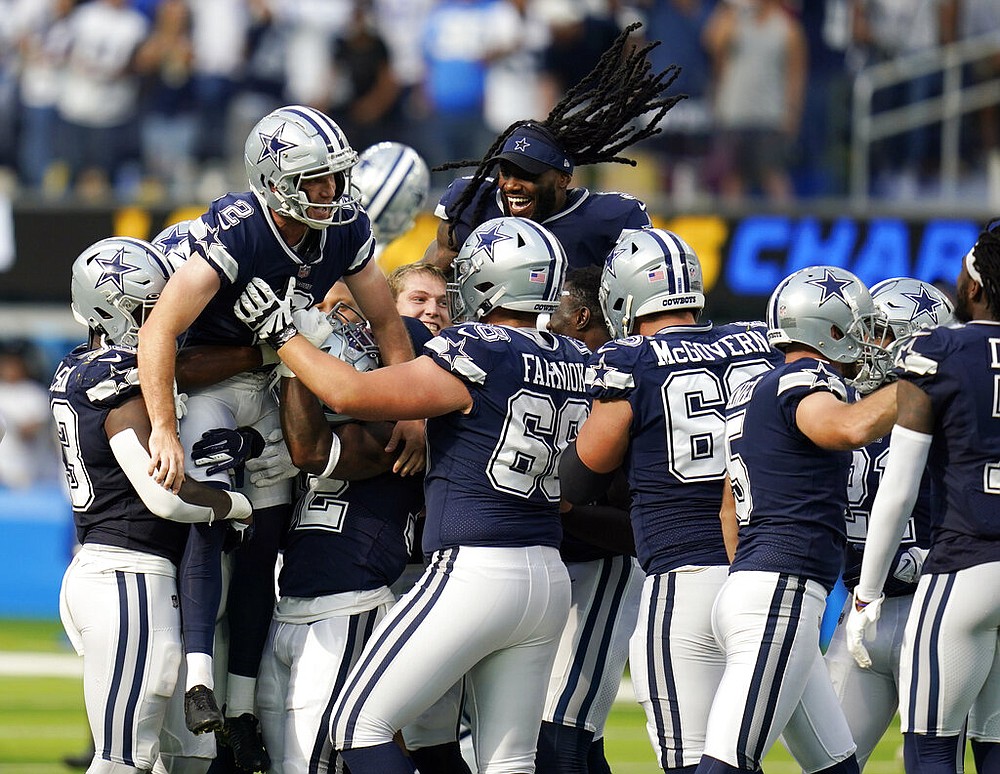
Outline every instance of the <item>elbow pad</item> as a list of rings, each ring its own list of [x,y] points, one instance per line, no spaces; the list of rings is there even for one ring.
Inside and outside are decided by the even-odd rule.
[[[116,459],[145,506],[155,515],[170,520],[188,523],[205,522],[211,523],[216,515],[210,507],[191,504],[160,485],[147,473],[151,458],[138,439],[133,429],[129,428],[110,438],[109,443]],[[235,500],[233,510],[237,510]]]
[[[562,498],[575,505],[580,505],[590,503],[606,493],[614,478],[614,471],[606,473],[595,473],[580,460],[574,443],[570,444],[561,457],[559,467],[561,494]]]

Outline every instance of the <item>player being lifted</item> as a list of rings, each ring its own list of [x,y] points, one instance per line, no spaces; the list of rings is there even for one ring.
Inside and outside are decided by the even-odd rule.
[[[728,573],[728,558],[719,516],[723,496],[725,404],[732,392],[747,380],[773,367],[779,357],[768,344],[764,323],[735,323],[717,326],[697,320],[705,303],[700,262],[691,248],[674,233],[657,229],[623,231],[602,273],[600,299],[614,338],[594,353],[588,365],[588,383],[595,404],[576,441],[563,458],[560,470],[565,498],[582,503],[623,464],[631,497],[630,514],[638,558],[646,575],[636,630],[631,642],[629,659],[637,697],[646,712],[649,738],[664,771],[693,772],[702,755],[711,699],[722,677],[726,661],[712,634],[711,606]]]
[[[570,581],[558,553],[560,537],[557,459],[588,412],[582,377],[587,351],[579,342],[534,329],[538,313],[554,311],[566,269],[565,252],[551,233],[528,219],[502,218],[486,222],[472,233],[456,260],[456,319],[467,320],[434,337],[415,361],[362,374],[321,355],[294,332],[286,302],[255,285],[242,295],[238,313],[257,330],[271,330],[279,356],[324,402],[338,412],[366,419],[428,417],[429,466],[426,481],[426,522],[422,546],[432,562],[420,581],[392,610],[376,630],[332,711],[331,726],[334,742],[353,772],[409,773],[412,769],[392,739],[394,734],[467,674],[477,759],[482,770],[514,773],[532,770],[548,675],[570,601]]]
[[[591,192],[584,188],[570,188],[576,166],[608,162],[636,164],[619,154],[632,144],[659,132],[658,121],[684,96],[663,96],[680,71],[675,65],[654,74],[645,55],[660,42],[630,49],[629,37],[640,25],[634,24],[625,29],[588,75],[557,104],[543,121],[517,122],[500,135],[480,161],[456,161],[437,169],[445,170],[476,166],[473,176],[455,180],[440,200],[435,213],[440,219],[436,241],[429,246],[423,259],[447,271],[458,250],[473,229],[486,220],[503,215],[529,218],[551,230],[563,245],[571,267],[602,264],[622,229],[647,227],[651,224],[643,203],[628,194]]]
[[[865,553],[846,629],[847,644],[860,665],[871,663],[863,638],[880,616],[886,579],[918,493],[925,467],[943,487],[944,509],[934,524],[930,547],[907,620],[901,655],[900,709],[907,774],[942,774],[956,772],[963,753],[966,717],[977,771],[997,771],[1000,764],[1000,599],[992,592],[1000,581],[1000,488],[996,483],[1000,445],[1000,419],[996,418],[1000,367],[1000,221],[988,224],[962,262],[957,281],[955,316],[965,324],[918,332],[904,343],[896,359],[898,376],[898,418],[892,432],[885,475],[894,485],[880,488],[872,510]]]
[[[93,244],[75,260],[72,271],[72,304],[74,315],[89,326],[88,342],[74,350],[58,366],[50,388],[52,409],[58,429],[80,547],[65,575],[60,596],[60,613],[69,638],[84,660],[85,702],[96,751],[88,771],[105,774],[150,771],[157,760],[159,737],[182,654],[176,578],[190,523],[229,519],[249,520],[251,504],[241,494],[217,490],[192,481],[183,482],[176,493],[163,488],[148,474],[150,422],[139,385],[136,357],[137,331],[175,268],[150,244],[131,238],[110,238]]]

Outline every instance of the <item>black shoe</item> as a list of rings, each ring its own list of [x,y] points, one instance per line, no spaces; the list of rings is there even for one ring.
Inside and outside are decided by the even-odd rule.
[[[246,771],[257,772],[267,771],[271,765],[271,760],[264,746],[259,722],[256,716],[250,713],[245,713],[239,716],[226,718],[223,734],[225,740],[232,752],[237,767]]]
[[[62,760],[65,765],[71,768],[88,769],[93,761],[95,753],[95,748],[92,742],[88,750],[86,751],[64,757]]]
[[[203,685],[196,685],[185,693],[184,701],[185,719],[187,728],[196,735],[223,728],[225,719],[217,704],[212,690]]]

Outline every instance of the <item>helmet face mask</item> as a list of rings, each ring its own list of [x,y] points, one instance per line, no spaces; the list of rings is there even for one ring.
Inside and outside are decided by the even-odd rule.
[[[244,159],[250,187],[273,211],[317,229],[350,223],[359,216],[359,201],[351,182],[352,169],[358,160],[358,156],[337,124],[321,112],[305,106],[287,106],[274,111],[261,119],[249,134],[245,144]],[[333,175],[336,191],[332,202],[310,200],[303,187],[304,183]]]
[[[405,145],[393,142],[382,142],[368,148],[362,153],[354,175],[355,186],[360,191],[360,199],[371,220],[373,232],[379,243],[386,244],[412,229],[416,214],[425,206],[429,192],[430,177],[427,165],[417,152]]]
[[[863,392],[870,392],[885,383],[902,340],[916,331],[955,323],[954,306],[946,295],[931,284],[912,278],[898,277],[884,280],[871,287],[871,297],[882,316],[891,338],[872,363],[862,368],[852,382]]]
[[[455,281],[448,286],[449,309],[453,321],[479,320],[495,308],[537,313],[551,313],[558,307],[561,290],[567,268],[565,252],[556,237],[544,227],[526,218],[503,217],[487,221],[473,231],[463,245],[453,262]]]
[[[150,244],[141,240],[123,237],[114,237],[97,242],[82,252],[73,264],[71,285],[72,299],[71,307],[75,318],[103,337],[105,343],[132,349],[138,346],[138,332],[176,267],[164,254]]]
[[[691,310],[697,315],[703,309],[705,301],[700,261],[690,246],[676,235],[666,229],[624,229],[606,260],[599,292],[599,299],[612,338],[622,338],[632,334],[637,317],[662,311]]]
[[[345,302],[338,302],[327,316],[334,329],[319,348],[331,356],[339,359],[361,372],[373,371],[381,365],[379,350],[366,320],[359,311]],[[329,407],[323,406],[328,422],[335,424],[351,421],[351,417],[333,412]]]
[[[806,345],[833,362],[857,365],[860,372],[877,368],[877,362],[884,357],[885,349],[881,343],[887,322],[876,307],[866,286],[852,273],[842,268],[830,266],[816,266],[803,269],[785,278],[771,295],[767,308],[768,340],[777,349],[795,343]]]

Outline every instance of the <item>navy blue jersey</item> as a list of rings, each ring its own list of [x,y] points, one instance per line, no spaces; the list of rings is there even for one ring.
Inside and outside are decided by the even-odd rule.
[[[176,565],[181,557],[189,530],[188,525],[157,517],[147,509],[114,456],[104,426],[108,413],[140,394],[135,352],[110,348],[92,350],[82,344],[63,359],[57,368],[50,387],[50,401],[57,428],[78,538],[80,544],[101,544],[141,551],[169,559]]]
[[[474,401],[469,414],[455,412],[427,420],[428,459],[425,488],[427,512],[423,538],[424,553],[457,546],[559,546],[562,531],[558,511],[559,498],[558,459],[577,433],[590,410],[583,379],[589,350],[577,340],[533,329],[466,323],[444,330],[424,346],[423,354],[464,382]]]
[[[779,572],[816,580],[829,591],[840,574],[846,541],[845,528],[848,480],[852,457],[851,451],[830,451],[817,446],[797,428],[795,416],[800,401],[813,392],[827,391],[846,401],[848,394],[844,380],[827,364],[809,357],[782,365],[734,391],[727,409],[727,468],[732,484],[740,521],[738,546],[731,569]]]
[[[644,204],[631,195],[615,192],[591,192],[584,188],[574,188],[568,190],[566,205],[561,211],[540,222],[557,237],[565,250],[570,267],[602,266],[623,229],[650,227],[651,223]],[[483,183],[479,193],[463,212],[455,231],[457,245],[462,245],[476,226],[487,220],[504,216],[502,198],[494,180],[490,178]],[[467,177],[454,180],[443,195],[435,211],[438,217],[449,221],[453,220],[454,206],[472,178]],[[472,222],[483,195],[489,198],[480,222]]]
[[[284,292],[289,278],[296,277],[294,308],[305,308],[322,300],[330,288],[338,279],[361,270],[373,256],[374,240],[367,215],[362,211],[354,222],[321,230],[310,229],[303,244],[295,249],[288,247],[281,237],[267,207],[251,192],[237,194],[231,193],[217,199],[200,219],[191,223],[188,239],[188,252],[204,257],[220,277],[221,287],[189,329],[183,344],[216,344],[249,345],[254,343],[255,336],[246,325],[236,318],[233,307],[251,278],[261,277],[277,292]]]
[[[775,366],[782,358],[768,343],[765,324],[758,322],[714,326],[709,321],[701,325],[668,327],[651,336],[634,336],[606,343],[592,356],[586,373],[591,397],[602,400],[627,399],[633,412],[629,444],[624,463],[631,495],[630,513],[639,562],[647,574],[663,573],[681,566],[728,564],[719,517],[725,468],[725,407],[733,388]]]
[[[937,328],[916,334],[904,343],[897,359],[898,376],[923,390],[930,398],[935,418],[934,434],[928,464],[933,480],[941,484],[945,503],[941,518],[933,524],[932,546],[924,565],[924,573],[945,573],[1000,560],[1000,387],[1000,323],[974,322],[963,326]]]
[[[392,585],[403,572],[409,557],[408,533],[412,536],[413,522],[423,505],[423,481],[421,476],[402,476],[386,473],[369,479],[350,482],[308,476],[309,487],[298,503],[284,552],[284,563],[279,576],[279,588],[282,596],[311,598],[350,591],[368,590]]]
[[[858,584],[869,518],[876,494],[883,478],[888,451],[890,436],[886,436],[861,449],[854,450],[848,483],[848,509],[846,527],[847,544],[843,577],[847,588],[853,588]],[[943,504],[938,494],[939,488],[933,486],[931,476],[926,472],[921,481],[920,491],[911,516],[906,525],[903,536],[892,565],[895,567],[900,555],[912,546],[929,547],[931,534],[932,512],[939,513]],[[886,596],[898,596],[915,593],[917,583],[906,583],[890,574],[884,588]]]

